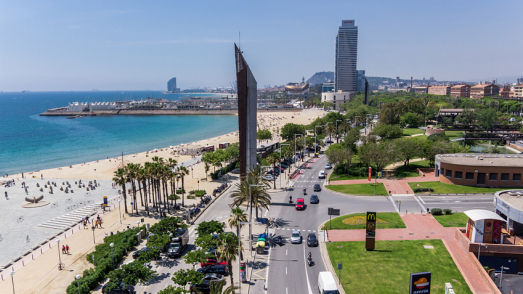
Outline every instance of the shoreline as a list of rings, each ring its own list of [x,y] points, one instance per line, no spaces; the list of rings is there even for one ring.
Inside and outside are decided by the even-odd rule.
[[[103,159],[81,162],[67,166],[56,167],[33,171],[22,172],[15,174],[10,174],[6,177],[0,178],[3,181],[14,179],[18,181],[22,178],[22,173],[25,178],[30,177],[49,179],[83,179],[87,178],[91,179],[108,180],[112,180],[114,173],[122,164],[122,156],[116,156]],[[209,145],[214,145],[218,150],[218,144],[224,142],[231,143],[235,143],[239,141],[238,134],[238,130],[213,137],[201,139],[196,141],[163,147],[159,147],[152,150],[145,151],[123,155],[123,161],[124,165],[131,163],[138,163],[142,164],[152,161],[153,157],[157,156],[165,159],[172,158],[176,159],[178,163],[191,159],[193,155],[187,155],[179,154],[181,149],[195,149]],[[263,129],[269,129],[273,134],[272,142],[277,142],[279,138],[279,130],[287,123],[291,122],[301,124],[308,124],[318,117],[321,117],[327,113],[320,109],[295,109],[298,111],[290,112],[258,112],[258,130]],[[195,169],[203,169],[203,165],[199,165]]]

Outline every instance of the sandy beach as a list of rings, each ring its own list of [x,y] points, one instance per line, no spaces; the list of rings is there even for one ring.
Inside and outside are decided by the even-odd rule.
[[[165,159],[172,158],[176,160],[180,163],[191,159],[193,155],[183,155],[190,149],[194,150],[207,145],[213,145],[218,149],[218,144],[223,142],[234,143],[238,142],[238,132],[235,132],[227,134],[186,144],[182,144],[165,148],[154,149],[149,151],[126,155],[118,157],[107,158],[89,162],[84,162],[74,165],[29,172],[24,172],[24,177],[32,177],[48,179],[82,179],[82,178],[111,180],[115,171],[124,164],[133,163],[139,163],[143,165],[145,162],[152,161],[153,157],[157,156]],[[323,117],[326,112],[320,109],[306,109],[293,112],[268,112],[258,113],[258,129],[269,129],[273,135],[272,143],[279,141],[279,131],[286,123],[308,124],[318,117]],[[203,170],[203,164],[193,166],[193,172],[200,174]],[[15,175],[9,175],[6,179],[15,179],[20,180],[23,174],[17,174]]]

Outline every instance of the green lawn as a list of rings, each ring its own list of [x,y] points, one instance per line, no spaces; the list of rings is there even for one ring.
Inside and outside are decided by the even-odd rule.
[[[365,229],[366,225],[365,224],[366,213],[356,213],[333,218],[331,222],[327,222],[326,225],[327,229],[331,229],[335,230],[340,229],[346,230],[347,229]],[[398,228],[407,228],[398,213],[384,212],[378,212],[377,215],[378,221],[377,225],[377,229]],[[348,224],[344,223],[343,220],[347,220]],[[385,222],[387,223],[380,223],[380,220]]]
[[[432,273],[431,282],[431,293],[443,294],[445,290],[445,283],[450,282],[456,293],[463,294],[472,293],[441,240],[437,239],[427,240],[383,241],[376,241],[376,251],[365,251],[365,241],[351,242],[332,242],[326,244],[332,265],[336,270],[339,262],[343,264],[340,280],[346,293],[372,293],[376,294],[383,293],[408,293],[411,273],[428,271]],[[431,245],[435,249],[425,249],[423,245]]]
[[[469,218],[463,213],[454,213],[450,215],[434,215],[433,217],[444,227],[466,227]]]
[[[331,190],[343,193],[357,195],[370,195],[370,196],[374,195],[374,183],[370,184],[360,184],[338,185],[330,185],[324,186]],[[377,194],[375,195],[380,195],[384,196],[388,195],[387,191],[382,183],[378,183],[376,189]]]
[[[340,175],[332,173],[329,178],[329,181],[349,180],[358,179],[364,179],[368,177],[361,177],[349,175]]]
[[[403,136],[410,136],[416,134],[423,134],[426,132],[422,130],[417,128],[405,128],[407,129],[403,129]]]
[[[459,138],[462,138],[463,131],[445,131],[445,135],[451,140]]]
[[[434,189],[434,192],[429,193],[436,194],[452,194],[473,193],[495,193],[496,191],[507,190],[513,189],[509,187],[499,188],[487,188],[457,185],[441,183],[442,182],[421,182],[417,183],[409,183],[409,185],[412,189],[416,188],[425,187]]]
[[[430,167],[429,162],[428,160],[422,160],[424,161],[419,161],[410,163],[410,165],[406,167],[406,169],[402,166],[396,169],[395,172],[395,177],[401,178],[410,177],[417,177],[421,176],[417,173],[416,169],[419,168],[428,168]]]

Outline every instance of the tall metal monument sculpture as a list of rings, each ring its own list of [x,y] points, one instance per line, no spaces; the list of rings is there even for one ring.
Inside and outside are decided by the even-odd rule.
[[[235,43],[235,51],[237,86],[239,130],[240,170],[241,177],[245,176],[249,170],[255,167],[257,163],[257,149],[256,140],[257,118],[257,83],[251,71],[242,54],[242,52]]]

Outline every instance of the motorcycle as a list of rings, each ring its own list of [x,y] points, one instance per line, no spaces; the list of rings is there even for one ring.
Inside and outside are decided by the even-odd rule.
[[[281,236],[276,236],[278,237],[274,237],[274,243],[279,245],[282,246],[283,242],[283,240]]]
[[[289,201],[290,205],[292,202],[292,196],[290,196]]]
[[[309,253],[307,262],[309,267],[314,265],[314,262],[312,260],[311,253]]]
[[[306,189],[304,189],[303,192],[304,195],[308,194],[306,193]]]

